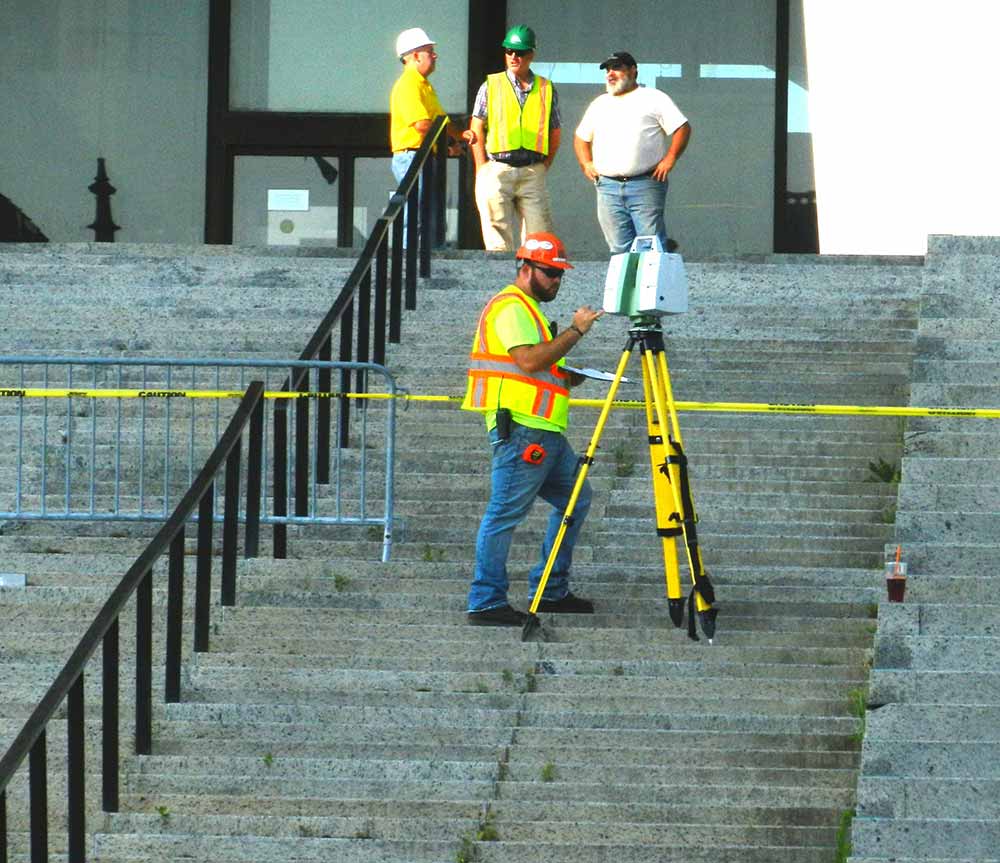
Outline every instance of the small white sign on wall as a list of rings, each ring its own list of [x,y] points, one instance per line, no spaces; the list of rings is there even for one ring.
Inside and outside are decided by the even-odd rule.
[[[268,189],[267,196],[268,206],[268,212],[283,211],[308,212],[309,208],[309,189]]]

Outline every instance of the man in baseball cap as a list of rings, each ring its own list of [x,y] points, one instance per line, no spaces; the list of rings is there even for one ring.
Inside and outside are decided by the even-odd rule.
[[[612,254],[628,251],[635,236],[657,235],[666,250],[667,238],[664,211],[669,176],[687,146],[692,126],[667,94],[638,84],[636,60],[628,51],[615,51],[599,65],[606,75],[606,93],[597,97],[586,110],[574,136],[574,150],[583,174],[596,186],[598,220]]]

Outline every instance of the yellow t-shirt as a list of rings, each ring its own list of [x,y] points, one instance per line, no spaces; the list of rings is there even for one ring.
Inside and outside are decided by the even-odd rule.
[[[413,68],[408,66],[393,86],[390,97],[390,145],[393,152],[419,148],[423,140],[423,135],[414,128],[413,124],[423,120],[432,120],[437,116],[445,113],[432,86],[426,78]]]

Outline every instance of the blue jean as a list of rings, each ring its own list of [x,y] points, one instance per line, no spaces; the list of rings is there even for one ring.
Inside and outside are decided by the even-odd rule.
[[[396,181],[397,185],[401,182],[416,155],[416,151],[411,150],[409,151],[401,151],[393,153],[391,163],[391,171]]]
[[[391,170],[397,185],[400,183],[405,176],[416,155],[416,151],[401,151],[393,153],[391,163]],[[404,204],[402,216],[404,236],[403,237],[403,248],[406,248],[407,239],[405,234],[408,221],[408,206]],[[418,181],[418,196],[422,189],[422,173]]]
[[[533,597],[558,532],[576,480],[579,459],[562,433],[529,428],[513,423],[509,441],[498,444],[496,429],[490,431],[489,436],[493,449],[490,500],[477,535],[475,573],[469,593],[468,608],[470,612],[487,610],[507,604],[508,579],[507,560],[514,531],[531,509],[537,495],[553,506],[538,562],[529,572],[529,601]],[[569,574],[574,546],[591,504],[592,492],[589,482],[584,482],[547,583],[544,598],[548,600],[559,600],[569,593]],[[540,464],[527,463],[522,457],[526,447],[534,443],[543,447],[547,455]]]
[[[602,176],[596,180],[598,220],[612,254],[628,251],[636,236],[654,235],[659,236],[662,247],[666,251],[667,245],[664,212],[668,181],[661,182],[650,177],[621,181]]]

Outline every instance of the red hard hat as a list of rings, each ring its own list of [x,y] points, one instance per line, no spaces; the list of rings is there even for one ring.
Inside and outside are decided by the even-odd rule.
[[[534,232],[526,235],[523,243],[516,253],[518,259],[536,262],[542,265],[565,270],[573,268],[567,258],[565,247],[561,240],[552,233],[544,232]]]

